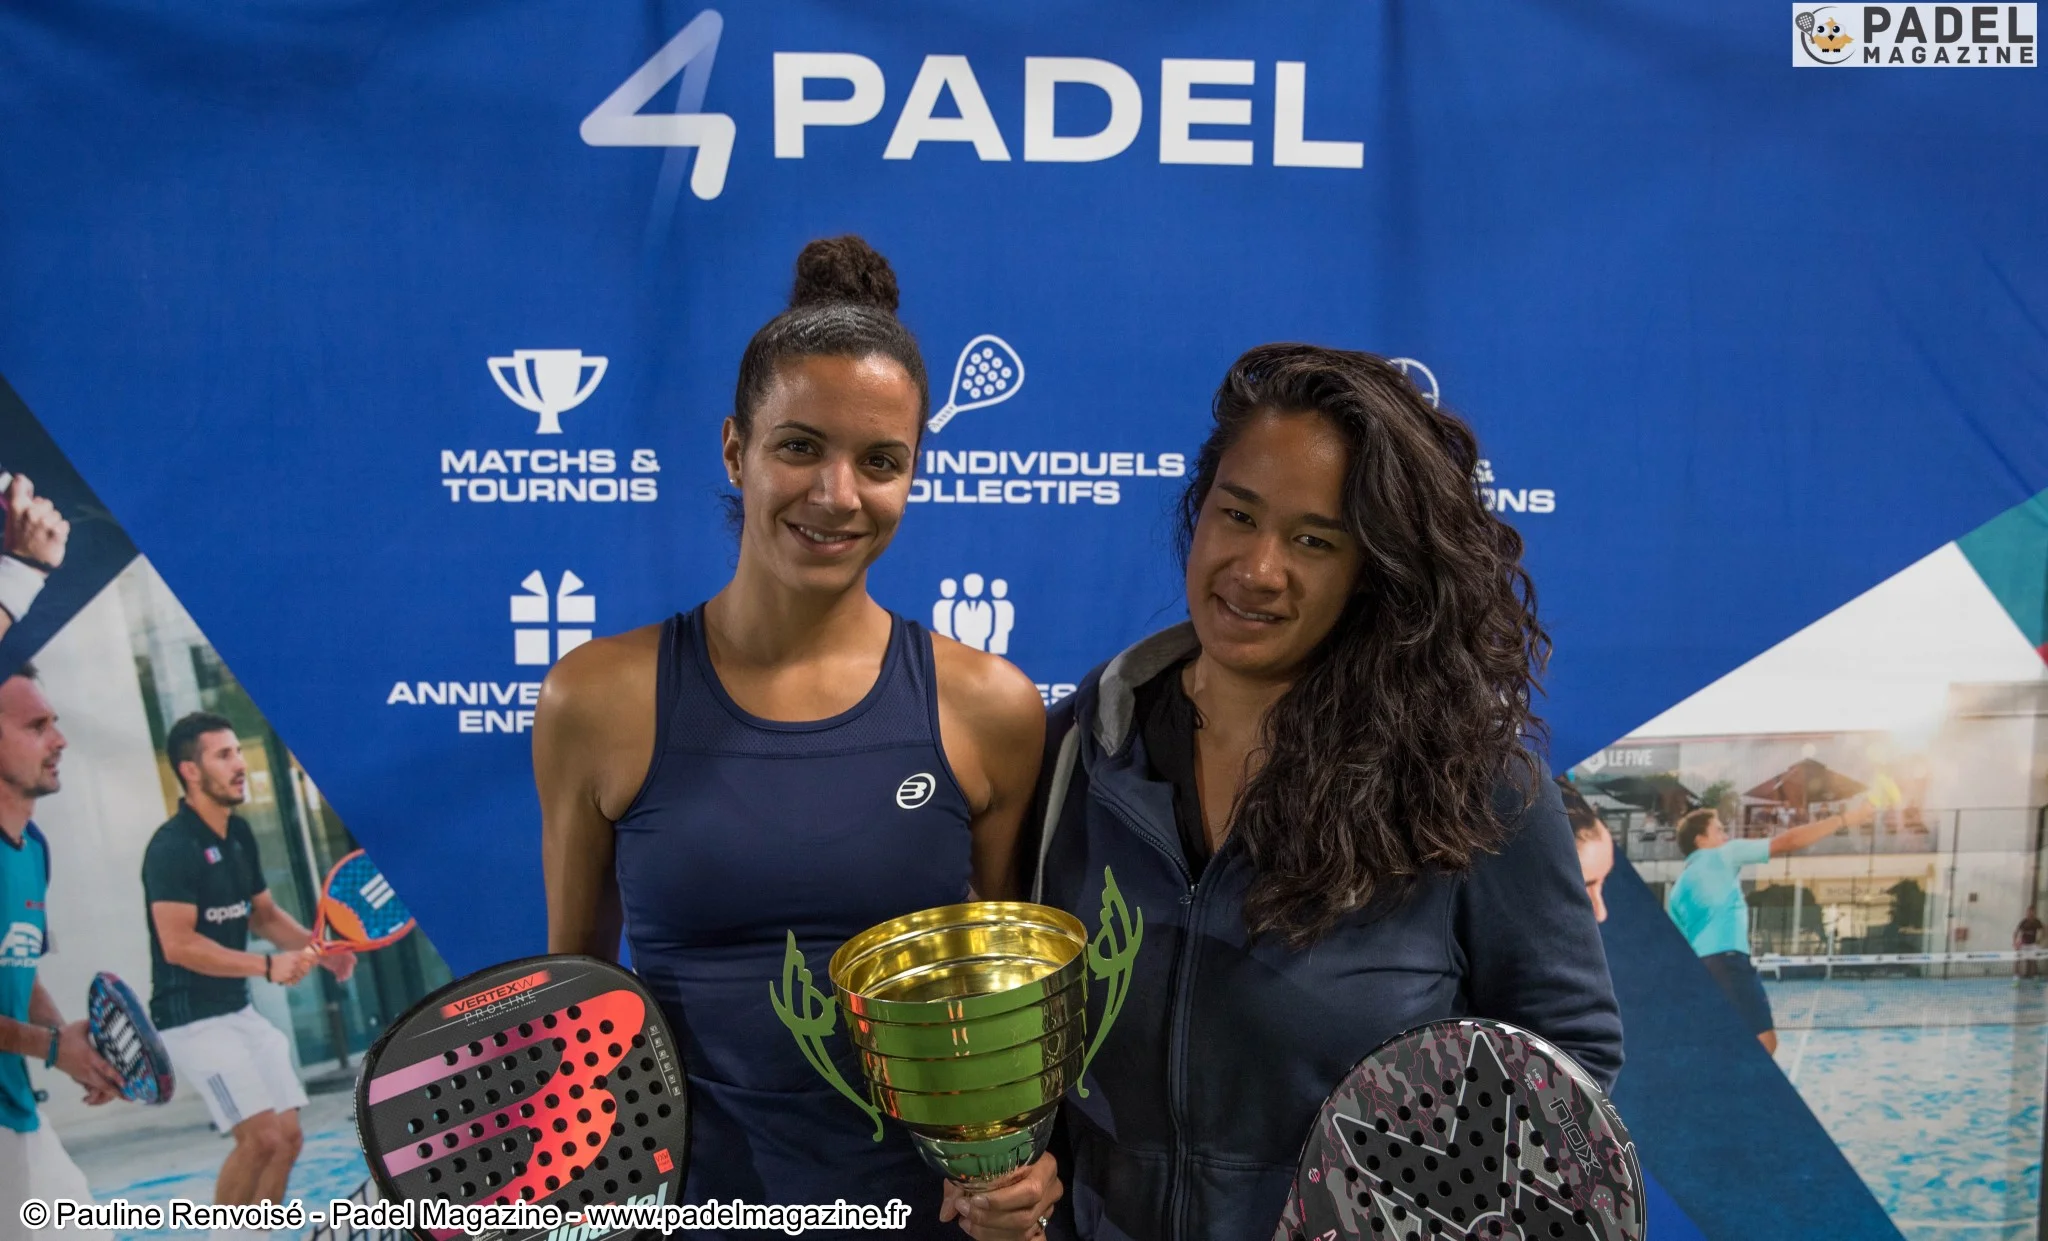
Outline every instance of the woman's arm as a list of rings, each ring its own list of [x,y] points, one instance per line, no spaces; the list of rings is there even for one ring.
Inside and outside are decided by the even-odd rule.
[[[659,626],[584,644],[559,661],[544,680],[535,714],[533,734],[534,771],[542,815],[542,849],[548,913],[548,951],[558,953],[581,953],[616,962],[623,918],[614,869],[614,825],[637,795],[653,759]]]
[[[1466,971],[1465,986],[1471,1014],[1520,1026],[1554,1043],[1608,1089],[1623,1065],[1621,1022],[1597,922],[1587,895],[1570,824],[1548,770],[1538,770],[1536,800],[1522,809],[1522,792],[1506,785],[1496,797],[1496,811],[1509,818],[1511,837],[1499,854],[1480,858],[1462,886],[1455,906],[1455,928]]]
[[[1000,657],[979,652],[951,640],[934,637],[935,664],[938,678],[941,740],[947,760],[969,799],[972,812],[972,886],[978,898],[996,900],[1022,899],[1023,860],[1019,857],[1020,829],[1035,792],[1045,733],[1045,710],[1035,685],[1020,671]]]

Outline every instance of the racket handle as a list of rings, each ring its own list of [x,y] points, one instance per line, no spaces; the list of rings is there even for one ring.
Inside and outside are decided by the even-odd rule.
[[[949,403],[932,416],[927,425],[927,430],[934,433],[941,431],[952,419],[959,412],[953,404]]]

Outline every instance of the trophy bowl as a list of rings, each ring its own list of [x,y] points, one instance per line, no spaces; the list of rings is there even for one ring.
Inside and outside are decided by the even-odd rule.
[[[971,1190],[997,1185],[1040,1157],[1050,1139],[1057,1106],[1068,1088],[1079,1086],[1128,989],[1130,966],[1142,934],[1142,912],[1134,921],[1107,875],[1102,927],[1092,942],[1080,919],[1059,909],[1023,902],[978,901],[932,908],[883,922],[846,941],[832,956],[828,969],[837,1005],[817,993],[792,935],[786,952],[782,993],[770,988],[777,1011],[821,1076],[876,1119],[878,1140],[883,1114],[905,1125],[921,1155],[936,1171]],[[822,1042],[834,1024],[835,1010],[843,1015],[868,1089],[863,1094],[845,1082]],[[1086,996],[1090,978],[1107,982],[1102,1024],[1089,1041]]]
[[[1082,922],[1061,910],[1020,902],[973,902],[926,910],[879,924],[848,941],[834,955],[828,968],[874,1100],[884,1113],[907,1125],[920,1154],[941,1173],[974,1189],[993,1184],[1039,1157],[1051,1135],[1051,1119],[1066,1088],[1076,1080],[1084,1047],[1085,1013],[1081,999],[1088,936]]]

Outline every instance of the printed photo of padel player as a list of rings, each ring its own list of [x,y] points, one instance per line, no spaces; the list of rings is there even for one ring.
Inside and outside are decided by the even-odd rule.
[[[27,1066],[31,1059],[70,1078],[84,1093],[84,1103],[96,1107],[122,1096],[123,1079],[93,1046],[86,1020],[71,1020],[38,975],[39,962],[51,946],[48,934],[48,890],[53,865],[51,844],[33,820],[39,801],[62,791],[61,763],[66,744],[56,713],[37,681],[36,669],[24,663],[0,684],[0,921],[6,924],[0,944],[0,1204],[11,1205],[29,1197],[91,1199],[90,1185],[52,1128],[43,1122]]]
[[[342,982],[354,971],[354,956],[345,950],[321,954],[310,931],[279,906],[269,891],[257,843],[248,824],[233,811],[247,800],[248,770],[232,720],[211,713],[193,713],[172,726],[165,751],[183,791],[177,812],[156,831],[145,854],[143,873],[152,945],[151,1015],[173,1059],[204,1099],[218,1129],[232,1135],[235,1145],[218,1173],[217,1200],[227,1204],[281,1200],[303,1140],[297,1112],[309,1102],[293,1066],[286,1038],[251,1003],[248,980],[255,976],[286,987],[298,984],[315,967],[327,968]],[[263,954],[248,950],[252,931],[284,951]]]

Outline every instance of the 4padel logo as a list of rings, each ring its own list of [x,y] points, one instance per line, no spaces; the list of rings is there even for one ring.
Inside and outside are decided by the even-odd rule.
[[[2037,4],[1955,4],[1795,4],[1792,13],[1794,67],[2033,67],[2037,62]]]
[[[1010,162],[1016,149],[1025,163],[1094,163],[1120,157],[1135,144],[1149,119],[1157,130],[1156,159],[1162,165],[1270,166],[1357,171],[1365,166],[1362,141],[1308,137],[1308,66],[1305,62],[1165,57],[1135,72],[1105,59],[1060,56],[1024,56],[1021,98],[990,100],[969,57],[952,54],[925,55],[883,140],[878,130],[871,141],[884,161],[912,160],[924,145],[964,144],[983,162]],[[731,114],[703,110],[723,28],[721,14],[703,10],[603,100],[580,124],[580,138],[591,146],[670,148],[657,191],[657,217],[663,220],[680,189],[683,152],[694,150],[688,185],[697,199],[710,200],[723,193],[738,131]],[[880,119],[891,94],[882,65],[864,54],[842,51],[777,52],[770,67],[773,157],[798,160],[835,141],[808,131],[864,128]],[[1092,132],[1075,132],[1084,90],[1107,116]],[[671,107],[649,110],[668,86],[679,80]],[[1006,136],[998,110],[1016,118]]]
[[[531,990],[548,982],[551,976],[547,970],[539,970],[495,987],[456,1000],[442,1006],[441,1015],[445,1018],[454,1018]]]

